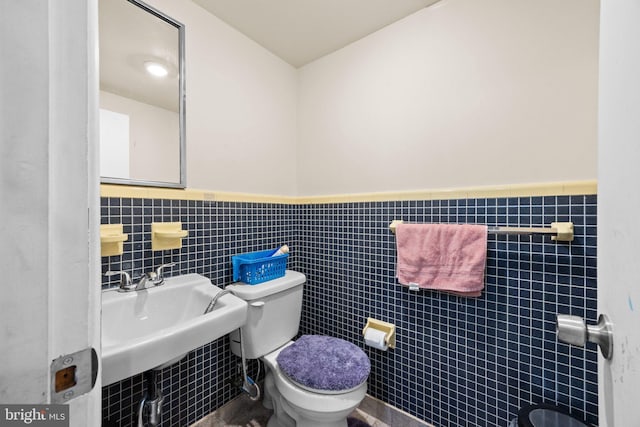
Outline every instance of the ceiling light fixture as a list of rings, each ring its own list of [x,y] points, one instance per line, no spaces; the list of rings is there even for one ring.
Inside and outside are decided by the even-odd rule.
[[[148,73],[156,77],[166,77],[168,74],[168,68],[163,65],[159,63],[152,61],[148,61],[144,62],[145,69],[146,69]]]

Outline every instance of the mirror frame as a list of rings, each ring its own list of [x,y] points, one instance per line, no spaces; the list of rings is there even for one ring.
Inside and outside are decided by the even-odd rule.
[[[179,140],[180,157],[179,161],[180,173],[180,181],[177,183],[108,177],[99,176],[101,184],[113,184],[137,186],[143,186],[186,189],[186,136],[185,123],[186,114],[185,105],[186,101],[185,82],[185,25],[179,22],[153,7],[139,0],[125,0],[173,26],[178,30],[179,44],[179,60],[178,69],[179,79],[178,83],[179,89]]]

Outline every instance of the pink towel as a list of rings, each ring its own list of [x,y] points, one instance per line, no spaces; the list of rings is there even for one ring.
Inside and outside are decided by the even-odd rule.
[[[420,287],[448,292],[463,296],[479,297],[484,286],[484,275],[487,247],[487,226],[463,224],[398,224],[396,228],[397,256],[397,274],[399,283],[406,285],[414,283]]]

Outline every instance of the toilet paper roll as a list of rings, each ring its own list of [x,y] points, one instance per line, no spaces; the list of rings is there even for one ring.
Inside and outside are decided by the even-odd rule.
[[[370,327],[365,330],[365,344],[374,348],[386,351],[388,347],[385,341],[385,332],[380,330],[374,329]]]

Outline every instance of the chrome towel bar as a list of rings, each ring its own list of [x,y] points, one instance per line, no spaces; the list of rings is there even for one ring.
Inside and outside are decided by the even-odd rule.
[[[552,240],[567,242],[573,241],[574,237],[574,224],[571,222],[552,222],[549,227],[518,227],[496,226],[488,226],[488,233],[502,235],[521,235],[544,234],[550,234]],[[400,220],[393,220],[389,226],[389,228],[394,234],[397,226],[405,221]]]

